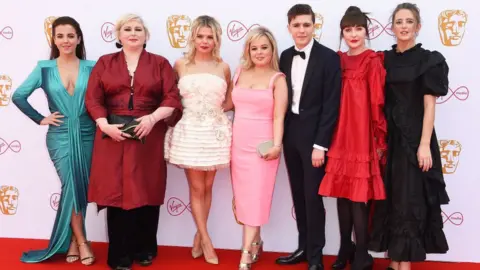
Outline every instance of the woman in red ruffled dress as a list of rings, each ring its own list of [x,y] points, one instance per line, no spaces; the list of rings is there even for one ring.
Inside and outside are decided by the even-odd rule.
[[[337,198],[337,205],[341,238],[341,243],[337,259],[332,266],[333,269],[345,269],[348,262],[352,263],[351,269],[373,269],[373,258],[368,254],[367,245],[369,217],[367,203],[371,200],[384,200],[386,195],[380,170],[380,165],[386,146],[386,123],[383,110],[384,104],[384,92],[385,72],[382,58],[373,51],[366,48],[365,41],[368,37],[367,26],[370,18],[357,7],[349,7],[340,22],[341,36],[349,47],[348,52],[340,52],[342,72],[342,93],[338,123],[333,138],[331,146],[327,153],[326,175],[323,179],[319,189],[319,194],[324,196]],[[356,244],[352,243],[351,237],[353,227],[355,231]]]

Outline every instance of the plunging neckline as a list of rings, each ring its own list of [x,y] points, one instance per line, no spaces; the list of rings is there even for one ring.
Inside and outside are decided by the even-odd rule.
[[[56,68],[56,72],[58,77],[59,82],[63,89],[66,94],[71,97],[74,97],[77,89],[77,83],[81,74],[82,62],[82,61],[80,58],[79,60],[77,76],[75,82],[74,80],[74,85],[73,92],[71,95],[64,83],[61,76],[58,63],[58,59],[59,58],[55,59]]]

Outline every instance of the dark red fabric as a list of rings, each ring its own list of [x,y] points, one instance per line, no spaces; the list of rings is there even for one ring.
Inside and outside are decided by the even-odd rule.
[[[372,199],[377,200],[385,199],[386,195],[380,170],[380,161],[376,149],[386,151],[386,123],[383,109],[385,100],[384,90],[385,78],[385,71],[382,58],[370,49],[356,56],[349,56],[345,53],[340,52],[342,71],[342,92],[339,117],[333,137],[332,144],[327,153],[328,158],[326,166],[326,174],[323,179],[319,190],[319,194],[330,197],[345,198],[355,202],[366,202]]]
[[[134,110],[128,110],[128,103],[130,96],[130,76],[127,68],[123,51],[117,53],[101,56],[93,70],[88,85],[86,95],[86,106],[88,111],[95,120],[106,116],[110,113],[140,117],[151,113],[159,107],[176,107],[175,119],[162,120],[157,123],[147,137],[145,144],[132,140],[125,140],[121,142],[116,142],[107,137],[102,139],[102,130],[97,129],[94,145],[88,198],[90,202],[94,202],[102,206],[108,206],[119,207],[127,210],[147,205],[163,205],[166,185],[166,164],[164,158],[164,139],[167,128],[167,120],[169,125],[174,125],[181,116],[181,102],[175,76],[172,67],[166,59],[158,55],[143,51],[140,57],[134,78]]]

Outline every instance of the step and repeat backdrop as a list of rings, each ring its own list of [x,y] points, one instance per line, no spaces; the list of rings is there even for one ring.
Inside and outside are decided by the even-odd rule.
[[[221,54],[233,70],[238,66],[246,33],[260,24],[273,30],[281,51],[293,45],[287,29],[287,10],[298,1],[215,0],[137,1],[133,6],[131,1],[119,0],[91,1],[27,0],[21,1],[3,0],[1,5],[0,28],[0,237],[49,239],[59,201],[60,185],[56,172],[49,158],[45,144],[46,126],[39,126],[23,115],[11,102],[11,95],[33,69],[37,61],[48,58],[51,38],[51,23],[56,17],[66,15],[77,18],[83,30],[88,59],[97,60],[101,55],[116,52],[114,24],[118,17],[125,13],[137,13],[143,17],[151,32],[151,38],[147,44],[147,50],[165,56],[173,64],[185,51],[191,24],[197,16],[207,14],[217,18],[223,27]],[[480,128],[477,118],[480,112],[478,69],[479,58],[477,50],[480,40],[479,5],[474,1],[464,0],[417,0],[423,21],[418,40],[427,49],[440,51],[446,58],[450,67],[448,95],[437,100],[436,125],[445,176],[451,203],[442,207],[444,228],[451,249],[446,255],[430,255],[429,260],[480,262],[480,253],[475,249],[480,239],[480,211],[480,173],[477,169]],[[371,18],[369,46],[375,50],[389,49],[396,41],[391,29],[391,12],[400,1],[388,0],[363,1],[351,0],[326,1],[322,0],[302,2],[311,5],[316,13],[314,38],[334,50],[345,50],[345,46],[339,43],[339,22],[348,6],[355,5],[370,13]],[[169,165],[166,199],[161,211],[158,235],[159,245],[191,246],[195,231],[189,201],[188,187],[184,172]],[[270,223],[263,228],[262,233],[267,251],[293,251],[297,246],[297,233],[290,191],[285,167],[282,159],[274,194]],[[239,250],[241,243],[241,227],[236,221],[232,209],[232,191],[228,168],[218,172],[214,186],[212,209],[208,223],[214,247]],[[336,254],[339,246],[339,235],[335,199],[325,198],[327,218],[327,240],[324,254]],[[97,213],[96,205],[91,204],[88,209],[87,222],[88,239],[94,241],[107,241],[104,212]],[[39,88],[29,99],[32,105],[44,115],[49,114],[46,96]],[[386,254],[373,254],[380,258]]]

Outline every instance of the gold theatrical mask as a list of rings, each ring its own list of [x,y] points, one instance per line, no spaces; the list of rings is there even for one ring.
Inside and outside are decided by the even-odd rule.
[[[454,174],[458,166],[459,162],[460,154],[461,154],[462,146],[459,141],[453,140],[440,140],[439,143],[442,162],[442,170],[444,174]]]
[[[50,16],[44,20],[44,29],[45,35],[47,39],[48,44],[51,48],[53,42],[52,37],[52,25],[55,20],[58,17]]]
[[[5,215],[15,215],[17,211],[18,205],[19,192],[17,188],[12,186],[0,186],[0,212]]]
[[[460,45],[463,39],[465,32],[468,16],[465,11],[459,10],[444,10],[438,17],[438,27],[442,44],[446,46],[456,46]]]
[[[315,13],[315,20],[314,29],[313,38],[319,42],[321,42],[320,41],[322,34],[324,21],[324,17],[319,13]]]
[[[7,75],[0,75],[0,107],[9,105],[12,95],[12,79]]]
[[[192,21],[188,16],[184,15],[172,15],[168,17],[166,24],[167,28],[167,32],[170,44],[174,48],[186,48],[188,39],[191,29],[191,25]]]

